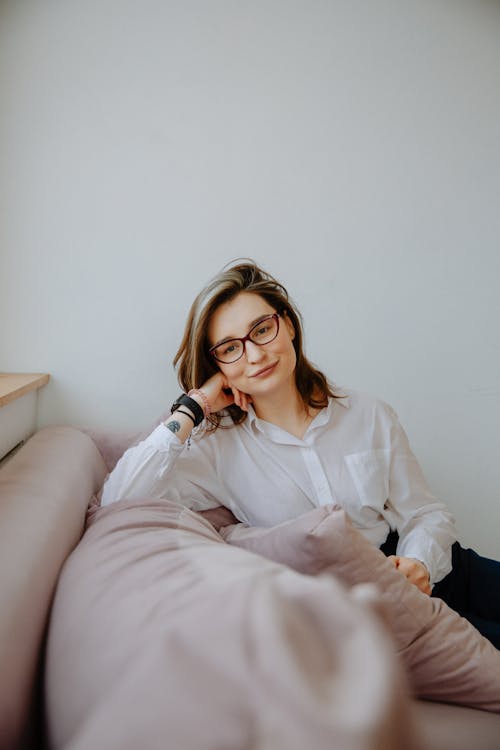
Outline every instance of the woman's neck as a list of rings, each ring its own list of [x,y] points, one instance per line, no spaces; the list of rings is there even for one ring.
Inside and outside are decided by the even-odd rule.
[[[270,395],[265,398],[254,399],[253,404],[254,410],[258,418],[277,426],[298,438],[302,439],[311,421],[319,411],[305,406],[295,384],[289,389],[283,390],[278,394]]]

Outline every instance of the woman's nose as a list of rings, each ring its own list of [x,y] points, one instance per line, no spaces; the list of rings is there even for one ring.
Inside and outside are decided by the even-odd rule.
[[[245,343],[245,351],[247,360],[249,363],[258,362],[262,359],[264,354],[263,347],[256,344],[249,339]]]

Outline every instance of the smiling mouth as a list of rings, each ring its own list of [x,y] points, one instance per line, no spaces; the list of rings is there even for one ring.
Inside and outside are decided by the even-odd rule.
[[[274,363],[262,369],[250,376],[252,378],[254,378],[264,376],[271,372],[275,367],[277,364],[277,362]]]

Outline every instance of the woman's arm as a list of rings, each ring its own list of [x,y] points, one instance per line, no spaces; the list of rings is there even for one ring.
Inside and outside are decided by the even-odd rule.
[[[453,517],[444,504],[437,501],[430,491],[420,466],[411,450],[406,434],[393,410],[389,407],[392,420],[390,440],[391,444],[391,451],[389,485],[389,513],[396,522],[399,539],[396,556],[392,559],[397,568],[424,591],[425,587],[425,568],[428,572],[430,587],[443,578],[451,569],[451,546],[456,540],[456,531]]]
[[[173,466],[194,426],[194,415],[185,405],[175,412],[162,423],[145,439],[125,452],[105,481],[102,492],[101,505],[103,506],[122,499],[157,498],[163,496],[165,487],[165,478]]]
[[[199,449],[193,444],[190,460],[184,463],[181,479],[173,469],[179,456],[184,453],[184,444],[191,432],[197,415],[183,403],[167,420],[161,424],[144,440],[126,451],[106,480],[102,492],[101,505],[107,505],[122,499],[165,498],[169,491],[177,500],[179,487],[175,486],[180,482],[186,490],[189,479],[189,462],[196,477],[196,486],[188,490],[193,493],[193,506],[210,507],[220,506],[225,498],[218,498],[216,502],[204,494],[199,479],[204,473],[198,465],[201,461],[206,471],[211,471]],[[246,396],[233,389],[228,393],[230,385],[220,372],[208,380],[198,392],[194,392],[190,397],[196,402],[205,415],[221,410],[233,403],[237,403],[246,409]]]

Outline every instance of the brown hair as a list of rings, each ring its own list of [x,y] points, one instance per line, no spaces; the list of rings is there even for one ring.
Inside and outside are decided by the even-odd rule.
[[[327,406],[329,397],[336,397],[330,384],[324,374],[315,368],[305,356],[303,349],[302,317],[282,284],[250,260],[243,262],[239,259],[226,267],[208,283],[195,299],[189,312],[182,340],[173,362],[178,368],[178,381],[185,392],[193,388],[200,388],[207,379],[218,371],[217,363],[209,353],[208,327],[211,316],[219,306],[231,300],[242,292],[252,293],[260,296],[278,312],[289,318],[295,331],[293,342],[296,355],[295,382],[305,407],[320,408]],[[246,417],[246,412],[235,405],[231,405],[228,410],[234,424],[240,424]],[[214,413],[208,419],[215,430],[220,424],[222,414]]]

